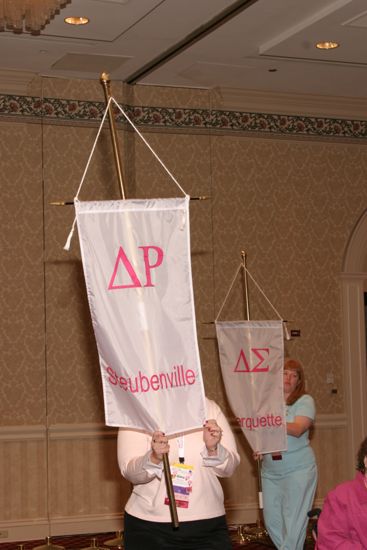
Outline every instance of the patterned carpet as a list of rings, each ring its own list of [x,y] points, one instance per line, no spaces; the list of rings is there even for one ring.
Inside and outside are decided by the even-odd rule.
[[[102,548],[107,549],[109,546],[112,550],[122,548],[122,546],[114,546],[113,548],[106,544],[111,540],[115,542],[118,534],[114,533],[98,533],[96,534],[89,534],[61,536],[54,536],[49,540],[49,544],[47,544],[45,539],[40,540],[22,541],[7,543],[0,543],[0,550],[20,550],[20,545],[22,545],[24,550],[33,550],[39,546],[43,546],[38,550],[62,550],[62,546],[65,550],[78,549],[92,550],[94,548]]]
[[[123,550],[123,545],[121,542],[121,533],[99,533],[97,534],[91,534],[60,536],[55,536],[48,540],[48,545],[45,539],[40,540],[9,542],[0,543],[0,550],[64,550],[90,550],[102,548],[100,550]],[[269,538],[265,534],[256,540],[256,525],[239,528],[238,526],[230,526],[230,533],[233,544],[233,550],[247,549],[250,550],[264,550],[275,549]],[[314,543],[311,535],[309,532],[304,549],[307,550],[314,550]]]
[[[242,526],[229,526],[232,541],[234,550],[246,549],[251,550],[267,550],[271,549],[276,550],[276,549],[267,533],[260,529],[260,533],[255,524],[254,525]],[[304,547],[304,550],[314,550],[315,542],[312,534],[312,530],[314,526],[314,520],[310,520],[306,539]]]

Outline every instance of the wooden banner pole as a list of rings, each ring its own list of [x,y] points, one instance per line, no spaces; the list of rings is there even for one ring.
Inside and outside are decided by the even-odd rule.
[[[245,316],[248,321],[250,320],[250,314],[249,291],[248,285],[247,266],[247,255],[244,249],[241,253],[242,262],[244,273],[245,296],[245,300],[246,308]],[[263,508],[262,481],[261,478],[261,461],[259,457],[257,459],[257,467],[258,487],[259,509],[262,510]]]
[[[172,480],[170,467],[169,462],[168,453],[163,454],[164,471],[167,493],[167,495],[169,500],[169,504],[172,524],[173,528],[178,529],[179,525],[177,510],[176,503],[174,495]]]
[[[247,264],[246,266],[247,255],[244,249],[241,253],[242,262],[244,274],[245,295],[245,306],[246,304],[245,316],[246,320],[250,321],[250,315],[249,294],[248,282],[247,269]]]
[[[112,103],[109,103],[108,112],[110,132],[114,156],[116,169],[117,173],[120,190],[121,198],[124,199],[126,198],[125,194],[122,166],[120,152],[118,144],[118,140],[113,112]],[[110,84],[109,74],[102,72],[100,79],[104,92],[105,96],[106,104],[107,106],[111,97]]]
[[[110,127],[110,132],[114,155],[116,169],[120,188],[121,197],[124,201],[126,199],[124,185],[122,166],[114,117],[111,102],[109,105],[108,112]],[[163,457],[164,471],[167,493],[169,499],[169,503],[172,525],[176,530],[179,526],[176,502],[174,496],[174,494],[171,473],[169,462],[168,454],[164,454]],[[111,97],[109,75],[106,73],[101,73],[100,81],[103,87],[105,96],[106,104],[107,105]]]

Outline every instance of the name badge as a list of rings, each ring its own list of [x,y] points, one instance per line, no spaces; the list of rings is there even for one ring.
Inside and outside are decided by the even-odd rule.
[[[192,482],[194,466],[183,464],[175,463],[170,466],[171,471],[172,481],[174,496],[176,502],[176,506],[180,508],[188,508],[189,506],[190,497],[192,490]],[[163,504],[169,505],[169,500],[168,496],[166,496]]]

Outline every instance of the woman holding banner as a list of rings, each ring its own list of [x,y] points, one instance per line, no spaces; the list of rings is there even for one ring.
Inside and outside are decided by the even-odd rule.
[[[284,364],[284,396],[286,404],[287,434],[287,451],[281,453],[265,454],[263,458],[262,471],[262,479],[265,525],[273,542],[278,549],[285,550],[302,550],[304,546],[308,519],[307,512],[311,509],[317,482],[317,469],[314,454],[309,444],[309,430],[313,423],[315,416],[315,407],[313,398],[306,393],[304,371],[299,361],[287,357]]]
[[[218,406],[212,401],[206,399],[206,407],[209,420],[205,422],[203,429],[192,431],[182,436],[175,436],[168,438],[160,431],[154,432],[152,436],[142,432],[120,428],[118,438],[118,459],[122,475],[133,484],[133,491],[125,507],[124,542],[126,550],[166,550],[173,549],[228,550],[232,548],[226,524],[222,489],[217,477],[230,477],[239,463],[239,457],[233,435],[226,419]],[[169,452],[174,491],[179,521],[179,529],[172,528],[163,472],[163,454]]]

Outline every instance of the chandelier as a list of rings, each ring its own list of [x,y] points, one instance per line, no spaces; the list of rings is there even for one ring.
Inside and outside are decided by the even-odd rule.
[[[71,0],[0,0],[0,30],[8,29],[20,33],[26,31],[33,33],[39,33],[56,13]]]

